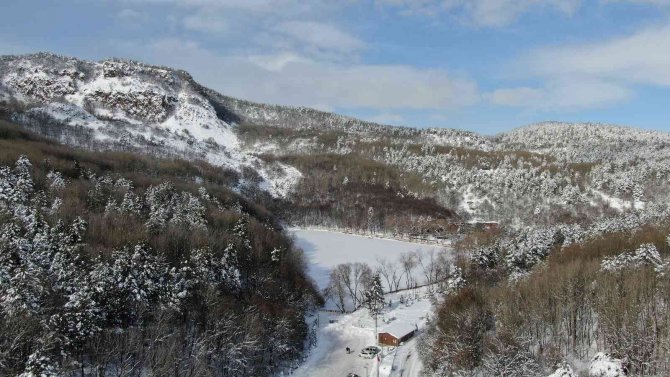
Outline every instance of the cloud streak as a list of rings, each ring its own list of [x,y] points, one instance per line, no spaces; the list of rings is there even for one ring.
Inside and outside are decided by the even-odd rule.
[[[532,74],[543,77],[552,76],[575,76],[595,78],[626,83],[646,84],[660,86],[670,86],[670,24],[658,27],[648,28],[637,32],[631,35],[596,43],[584,44],[540,49],[532,52],[522,59],[524,66],[530,68]]]
[[[374,109],[381,114],[394,114],[398,109],[447,111],[484,102],[497,106],[546,111],[554,110],[571,111],[606,107],[626,101],[635,96],[637,85],[670,86],[670,26],[659,26],[641,30],[633,34],[599,42],[538,48],[522,55],[513,62],[518,72],[508,85],[495,87],[482,95],[475,80],[465,75],[455,76],[443,69],[420,68],[405,64],[365,64],[365,54],[373,49],[365,40],[343,26],[343,20],[336,14],[353,3],[325,1],[269,0],[143,0],[165,2],[180,10],[181,24],[185,31],[208,34],[216,40],[230,38],[233,49],[217,49],[215,45],[194,43],[198,36],[189,33],[156,41],[150,49],[135,48],[131,53],[157,63],[179,66],[192,72],[201,81],[224,93],[257,101],[291,105],[303,105],[329,109],[346,108]],[[378,8],[392,9],[402,13],[443,20],[456,19],[478,28],[497,28],[509,26],[530,12],[549,12],[569,16],[580,10],[581,0],[365,0],[374,2]],[[601,0],[605,2],[618,1],[663,4],[666,0]]]
[[[332,24],[310,21],[290,21],[279,24],[275,29],[276,31],[295,40],[296,42],[318,50],[323,50],[327,51],[332,50],[339,52],[346,53],[362,50],[366,44],[361,40],[341,30]]]
[[[629,88],[604,81],[587,78],[564,78],[552,80],[539,87],[526,87],[504,88],[498,89],[483,95],[484,98],[495,105],[517,107],[536,110],[552,110],[575,111],[594,108],[604,108],[629,99],[633,94]]]
[[[176,39],[155,41],[147,49],[140,45],[121,45],[128,53],[148,61],[184,68],[193,74],[195,78],[209,86],[226,94],[263,102],[290,105],[299,105],[326,108],[417,109],[451,109],[475,103],[480,99],[476,82],[466,78],[453,76],[443,70],[421,69],[403,65],[385,65],[349,64],[317,61],[295,55],[236,56],[220,55],[193,42]]]
[[[201,82],[226,94],[261,102],[316,107],[322,109],[370,109],[388,114],[399,109],[415,110],[419,109],[448,110],[471,105],[479,101],[480,97],[476,82],[464,76],[455,76],[443,69],[419,68],[401,64],[361,64],[361,56],[369,47],[365,41],[342,27],[334,14],[345,3],[328,1],[266,0],[184,0],[145,0],[167,2],[180,10],[181,25],[186,31],[207,34],[217,39],[240,35],[246,43],[231,49],[219,50],[211,43],[200,43],[197,35],[187,34],[155,40],[147,48],[145,43],[123,43],[121,52],[151,62],[179,67],[188,70]]]
[[[507,26],[515,22],[523,15],[533,10],[546,9],[568,15],[573,14],[581,4],[581,0],[375,0],[378,6],[398,9],[402,14],[438,16],[443,14],[447,14],[475,27],[485,27],[494,28]]]
[[[670,25],[661,25],[643,29],[628,35],[597,42],[548,47],[536,49],[526,54],[513,63],[517,68],[515,76],[522,79],[540,81],[540,85],[534,87],[528,86],[497,89],[482,96],[491,103],[503,106],[523,107],[537,109],[564,109],[577,110],[589,108],[601,108],[624,102],[633,97],[640,86],[670,87]]]

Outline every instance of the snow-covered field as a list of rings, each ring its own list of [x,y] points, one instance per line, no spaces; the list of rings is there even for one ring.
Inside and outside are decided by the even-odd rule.
[[[309,264],[309,273],[321,290],[327,286],[329,273],[332,268],[342,263],[359,262],[366,263],[374,270],[377,264],[377,258],[381,258],[396,261],[402,253],[410,251],[427,252],[431,250],[437,252],[443,250],[445,246],[428,245],[388,239],[383,239],[323,230],[291,229],[290,231],[295,238],[297,245],[303,249]],[[422,281],[417,270],[417,281]]]
[[[349,373],[355,373],[361,376],[376,376],[377,360],[360,358],[358,354],[362,348],[375,344],[374,321],[364,308],[351,313],[345,314],[325,312],[318,313],[318,321],[319,325],[317,346],[310,351],[306,360],[292,375],[299,377],[324,377],[345,376]],[[358,262],[367,263],[374,269],[377,264],[377,258],[397,260],[401,254],[409,251],[426,252],[431,251],[442,251],[445,247],[355,235],[331,231],[296,229],[291,229],[298,246],[304,250],[309,264],[309,273],[321,289],[327,285],[329,270],[341,263]],[[396,327],[413,327],[422,330],[432,310],[431,301],[428,297],[428,286],[411,290],[398,292],[386,295],[386,301],[390,303],[379,317],[378,324],[379,332]],[[379,365],[380,376],[385,377],[397,376],[412,377],[420,375],[421,365],[416,348],[416,340],[412,339],[405,344],[396,348],[384,347]],[[345,352],[346,346],[354,350],[349,355]],[[317,319],[315,315],[307,320],[313,323]]]
[[[319,313],[318,344],[310,352],[305,362],[291,375],[298,377],[326,377],[345,376],[349,373],[354,373],[360,376],[376,376],[377,359],[365,359],[357,355],[361,349],[375,344],[374,322],[365,308],[348,314],[336,314],[324,312]],[[391,306],[386,308],[379,318],[379,331],[384,331],[385,327],[398,322],[403,322],[417,327],[421,332],[431,311],[431,302],[427,295],[428,289],[424,287],[411,291],[406,291],[386,295],[386,299],[392,302]],[[380,377],[393,377],[397,376],[410,377],[420,376],[422,367],[418,354],[415,338],[398,347],[383,347],[382,356],[379,365]],[[345,352],[346,346],[354,350],[349,355]],[[402,294],[404,303],[399,303]]]

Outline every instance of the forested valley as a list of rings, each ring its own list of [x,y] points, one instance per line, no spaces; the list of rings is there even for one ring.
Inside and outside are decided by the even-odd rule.
[[[203,162],[164,159],[119,152],[90,152],[63,146],[2,121],[0,128],[0,331],[0,375],[44,376],[93,375],[139,376],[149,371],[154,375],[200,376],[205,375],[236,376],[267,375],[297,362],[309,332],[302,317],[321,302],[320,295],[306,276],[304,258],[270,212],[228,189],[236,174]]]
[[[602,124],[545,122],[490,136],[454,129],[387,126],[312,109],[256,103],[222,95],[197,83],[186,71],[117,59],[93,62],[46,53],[0,57],[0,375],[19,376],[274,376],[294,372],[317,344],[314,316],[327,300],[334,301],[337,316],[368,309],[366,291],[383,287],[384,294],[421,299],[418,289],[430,299],[425,329],[416,328],[424,376],[494,376],[609,377],[670,375],[670,133]],[[287,230],[292,227],[358,237],[356,246],[371,238],[444,248],[436,253],[410,251],[360,262],[347,260],[376,250],[334,250],[343,259],[324,272],[331,282],[319,287],[309,272],[312,265]]]

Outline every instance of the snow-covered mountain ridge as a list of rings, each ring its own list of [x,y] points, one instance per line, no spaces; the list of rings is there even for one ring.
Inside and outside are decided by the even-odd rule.
[[[620,161],[636,158],[652,157],[662,155],[666,156],[670,155],[670,133],[666,132],[649,130],[595,123],[580,123],[544,122],[523,127],[498,135],[495,139],[498,149],[505,150],[526,150],[549,155],[570,162],[594,162],[607,159],[615,158]]]
[[[68,103],[83,108],[98,118],[160,125],[173,118],[186,127],[197,125],[205,129],[209,122],[220,123],[216,133],[226,134],[221,130],[230,129],[230,124],[251,123],[263,126],[298,129],[343,130],[349,132],[401,137],[415,137],[423,142],[488,150],[543,150],[559,148],[567,143],[573,145],[592,141],[592,145],[603,143],[633,141],[653,141],[657,143],[669,143],[670,133],[601,124],[548,122],[524,126],[493,137],[459,129],[431,128],[416,128],[385,125],[309,108],[264,104],[226,96],[197,83],[187,72],[166,67],[154,66],[130,60],[112,59],[94,62],[46,53],[37,54],[0,56],[0,99],[4,105],[22,103],[29,107],[52,102]],[[219,138],[229,144],[235,138]]]
[[[5,56],[0,59],[0,108],[11,114],[12,120],[68,143],[98,149],[149,150],[161,155],[177,155],[205,160],[238,171],[250,166],[262,177],[260,186],[275,196],[285,196],[301,175],[294,168],[277,164],[268,166],[242,150],[232,125],[221,119],[211,102],[200,93],[200,88],[186,72],[151,66],[135,62],[118,60],[91,62],[48,54],[35,54],[23,56]]]
[[[432,197],[443,208],[457,209],[467,218],[489,220],[548,219],[560,213],[572,220],[595,216],[594,207],[605,206],[605,211],[642,210],[646,203],[665,203],[667,195],[663,188],[670,178],[670,133],[605,125],[550,122],[527,126],[492,137],[464,130],[388,126],[307,108],[260,104],[223,95],[198,83],[185,71],[116,59],[94,62],[43,53],[30,55],[0,57],[0,115],[35,131],[69,144],[95,149],[111,149],[204,160],[236,170],[241,176],[240,188],[257,187],[295,204],[309,193],[315,200],[304,204],[311,219],[324,217],[323,206],[346,200],[360,210],[357,222],[387,227],[394,222],[385,218],[365,219],[380,203],[398,199],[409,200],[405,208],[417,208],[422,205],[416,201]],[[435,218],[436,213],[411,211],[409,217]],[[333,191],[343,193],[358,189],[348,199]]]

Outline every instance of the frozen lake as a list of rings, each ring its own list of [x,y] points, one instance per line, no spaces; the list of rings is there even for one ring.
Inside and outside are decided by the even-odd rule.
[[[290,229],[289,232],[294,236],[297,246],[303,249],[308,263],[309,273],[321,290],[328,285],[328,276],[331,269],[340,263],[359,262],[366,263],[374,270],[377,264],[376,260],[379,256],[396,262],[402,253],[409,251],[426,251],[433,250],[437,252],[445,249],[445,246],[431,245],[362,236],[331,231],[299,229]]]

